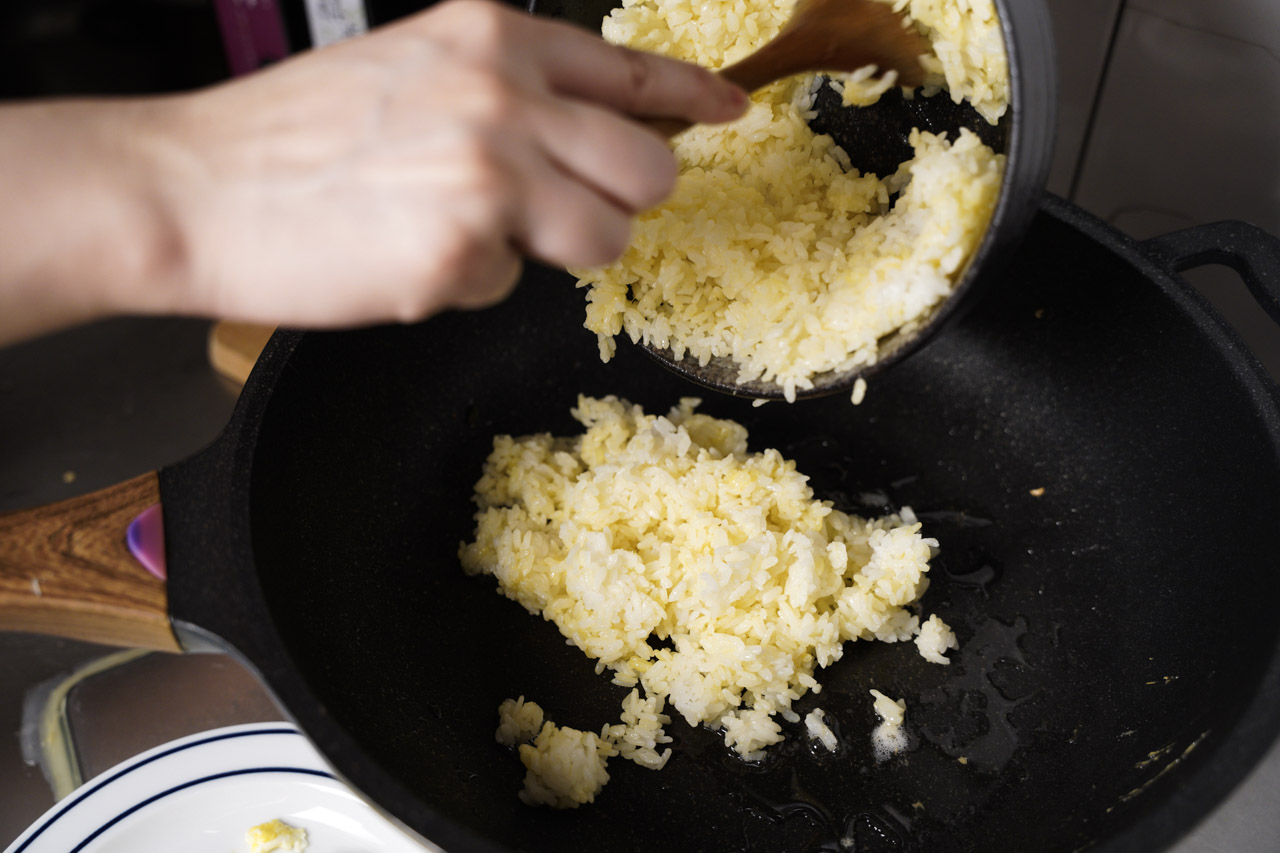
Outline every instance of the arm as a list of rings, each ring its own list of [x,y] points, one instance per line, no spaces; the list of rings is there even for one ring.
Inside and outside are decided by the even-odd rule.
[[[146,141],[156,134],[153,106],[143,102],[63,102],[0,106],[0,344],[119,311],[156,312],[180,309],[183,270],[175,224],[167,220]]]
[[[295,58],[253,76],[194,94],[163,98],[24,104],[0,110],[0,343],[111,313],[177,313],[317,327],[421,318],[440,309],[491,304],[513,287],[523,255],[566,267],[608,263],[624,249],[632,215],[663,200],[674,184],[675,164],[665,141],[630,119],[655,115],[705,122],[731,120],[747,105],[744,94],[700,68],[607,45],[596,36],[562,24],[534,19],[481,0],[453,0],[365,37]]]

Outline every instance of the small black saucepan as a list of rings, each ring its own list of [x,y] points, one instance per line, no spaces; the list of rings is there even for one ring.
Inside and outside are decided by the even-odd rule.
[[[963,127],[972,131],[989,147],[1006,157],[1003,181],[992,217],[980,243],[958,275],[952,296],[934,306],[913,332],[895,332],[881,339],[877,363],[851,371],[830,371],[812,376],[813,388],[796,390],[803,397],[848,392],[858,377],[869,377],[899,362],[978,302],[995,273],[1007,262],[1038,209],[1049,170],[1056,123],[1056,66],[1051,24],[1043,0],[994,0],[1006,48],[1009,82],[1009,107],[997,124],[991,125],[966,102],[955,104],[947,93],[906,98],[900,89],[892,89],[871,107],[843,109],[840,96],[825,84],[818,90],[814,105],[817,116],[810,123],[816,132],[828,134],[848,153],[852,166],[865,174],[890,175],[914,155],[908,138],[914,128],[955,138]],[[689,356],[677,360],[668,349],[654,345],[648,349],[660,362],[691,381],[724,393],[751,398],[782,399],[784,390],[773,381],[738,381],[738,368],[729,358],[715,357],[706,366]],[[619,0],[528,0],[527,8],[536,14],[566,20],[597,32]]]
[[[611,781],[592,806],[558,813],[519,803],[523,767],[493,739],[498,703],[523,693],[560,723],[590,730],[616,719],[624,691],[612,685],[550,625],[497,594],[491,579],[464,576],[455,551],[471,533],[471,491],[495,433],[568,432],[577,394],[617,394],[661,411],[694,389],[630,346],[604,366],[581,322],[584,299],[563,273],[534,268],[509,302],[484,312],[443,315],[415,327],[274,336],[223,435],[207,450],[157,474],[167,540],[168,585],[132,565],[121,542],[126,521],[157,497],[157,475],[66,505],[0,517],[0,619],[5,626],[167,648],[231,650],[254,668],[344,778],[397,820],[454,853],[475,851],[812,850],[925,850],[1148,851],[1166,846],[1214,807],[1259,759],[1280,729],[1280,567],[1270,535],[1280,514],[1280,394],[1250,353],[1172,269],[1211,259],[1240,265],[1262,302],[1280,321],[1280,244],[1255,229],[1230,223],[1138,244],[1062,201],[1049,200],[990,295],[926,348],[875,379],[861,407],[837,397],[760,407],[722,395],[705,400],[704,411],[745,422],[754,448],[776,447],[797,460],[819,494],[858,512],[860,493],[881,491],[892,506],[911,505],[941,544],[923,606],[955,626],[961,645],[947,668],[923,662],[911,645],[854,644],[797,710],[821,704],[840,730],[837,754],[812,753],[798,727],[757,766],[735,760],[714,732],[672,724],[675,755],[660,773],[615,761]],[[872,756],[870,686],[906,700],[913,748],[881,764]],[[39,599],[28,583],[34,565],[46,579]]]

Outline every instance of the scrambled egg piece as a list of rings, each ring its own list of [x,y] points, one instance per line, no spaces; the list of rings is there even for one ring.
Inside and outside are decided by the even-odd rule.
[[[306,829],[289,825],[278,819],[275,819],[253,827],[245,834],[251,853],[303,853],[308,846]]]

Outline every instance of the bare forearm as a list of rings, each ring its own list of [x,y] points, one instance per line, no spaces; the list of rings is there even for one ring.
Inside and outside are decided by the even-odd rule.
[[[161,312],[175,309],[183,255],[181,242],[167,220],[160,194],[162,175],[161,139],[156,126],[160,101],[65,101],[0,107],[0,298],[0,344],[115,312]]]
[[[746,95],[703,69],[605,44],[597,36],[478,0],[450,0],[362,39],[301,55],[260,73],[201,92],[158,99],[67,102],[0,107],[0,344],[111,313],[176,313],[315,327],[418,320],[439,310],[490,305],[515,285],[523,254],[555,265],[590,266],[609,262],[625,249],[631,217],[664,199],[675,181],[676,165],[665,141],[632,119],[649,116],[697,121],[729,121],[744,111]]]

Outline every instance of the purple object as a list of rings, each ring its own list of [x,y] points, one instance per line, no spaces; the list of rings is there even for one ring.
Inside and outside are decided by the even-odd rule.
[[[132,521],[127,530],[126,538],[129,549],[134,556],[150,573],[163,580],[167,578],[163,524],[161,505],[157,503],[145,510]]]
[[[230,69],[233,75],[246,74],[289,56],[289,47],[282,15],[275,0],[214,0]]]

